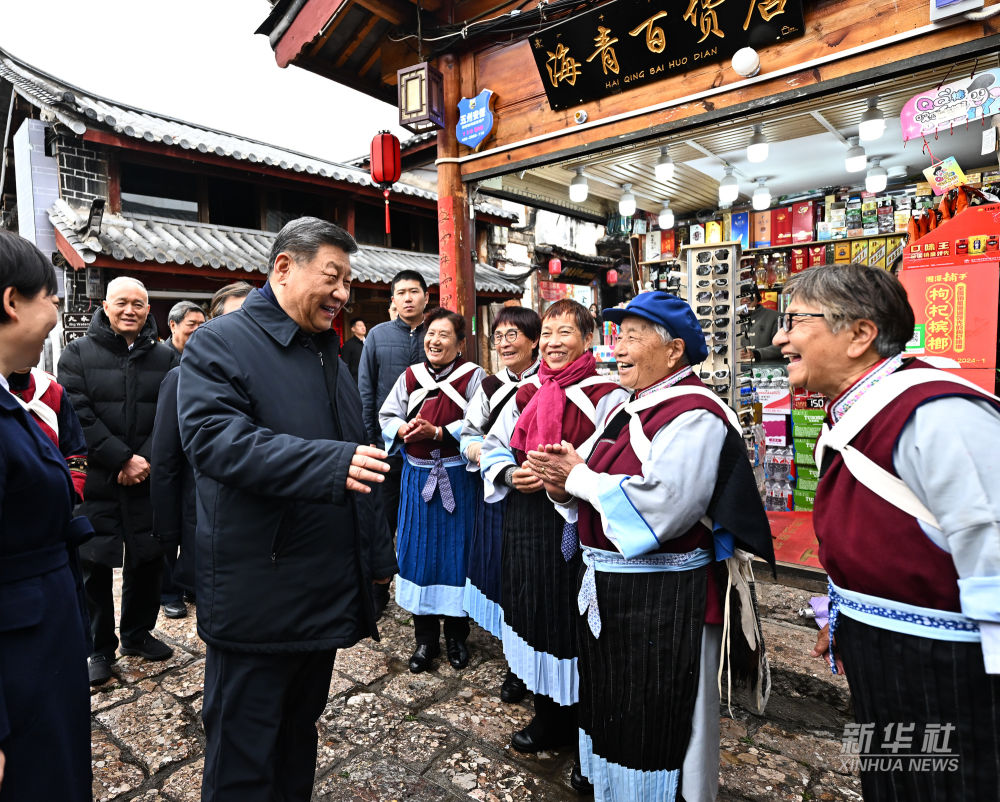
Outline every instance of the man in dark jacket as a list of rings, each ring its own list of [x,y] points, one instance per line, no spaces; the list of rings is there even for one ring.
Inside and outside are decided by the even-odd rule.
[[[761,297],[760,289],[754,286],[748,295],[741,297],[741,301],[747,305],[750,310],[746,334],[748,342],[748,347],[743,349],[741,356],[741,361],[756,362],[784,361],[780,351],[780,347],[773,345],[772,341],[778,329],[778,312],[760,305]]]
[[[326,703],[336,649],[348,647],[368,636],[376,638],[372,582],[388,582],[397,569],[391,538],[368,493],[386,469],[383,451],[369,446],[361,417],[361,400],[338,355],[338,338],[331,325],[349,296],[354,239],[341,228],[313,217],[289,222],[277,236],[270,255],[268,284],[250,295],[241,310],[209,321],[186,346],[178,390],[179,423],[184,449],[194,469],[197,488],[196,580],[198,632],[208,645],[203,716],[207,742],[202,792],[204,802],[310,800],[317,746],[316,722]]]
[[[160,384],[168,370],[177,363],[177,355],[157,341],[155,321],[149,314],[148,296],[143,284],[135,279],[120,276],[109,283],[103,307],[95,312],[86,336],[68,344],[58,364],[58,379],[65,388],[82,425],[88,446],[88,471],[80,513],[89,517],[97,534],[80,549],[94,644],[89,663],[90,684],[100,684],[111,678],[111,666],[119,641],[115,634],[113,595],[113,567],[124,565],[120,630],[122,655],[140,655],[149,660],[165,660],[173,651],[151,634],[159,609],[162,551],[153,533],[148,477],[151,435]]]
[[[344,343],[341,350],[341,354],[351,373],[356,383],[359,379],[359,369],[362,352],[367,332],[367,328],[364,320],[360,318],[352,318],[350,330],[353,336]]]

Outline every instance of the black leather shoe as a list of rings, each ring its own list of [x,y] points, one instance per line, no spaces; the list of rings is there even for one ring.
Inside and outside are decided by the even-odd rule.
[[[501,687],[500,694],[501,700],[506,703],[516,703],[524,699],[527,693],[527,688],[523,681],[512,672],[508,671],[507,675]]]
[[[183,618],[187,616],[187,608],[183,601],[178,600],[176,601],[170,601],[163,604],[162,607],[164,615],[168,618],[175,619]]]
[[[514,733],[511,738],[511,746],[517,751],[530,754],[545,750],[554,749],[571,744],[569,739],[537,732],[538,728],[534,721],[523,729]]]
[[[433,659],[439,655],[440,651],[439,646],[430,644],[418,644],[410,659],[408,664],[409,670],[413,673],[420,673],[430,669]]]
[[[148,633],[140,644],[128,646],[123,643],[120,648],[120,652],[122,656],[136,655],[140,656],[149,661],[161,661],[166,660],[173,656],[173,650],[164,643]]]
[[[469,653],[467,648],[465,642],[454,638],[446,638],[446,653],[450,664],[456,671],[466,667],[469,661]]]
[[[107,655],[101,654],[92,655],[88,660],[89,685],[93,686],[97,686],[105,683],[112,678],[111,660]]]
[[[582,773],[580,762],[577,759],[574,763],[570,778],[570,786],[581,795],[594,795],[594,788],[592,784]]]

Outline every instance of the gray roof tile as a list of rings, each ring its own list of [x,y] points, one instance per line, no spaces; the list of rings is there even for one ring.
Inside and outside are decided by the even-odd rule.
[[[101,254],[117,260],[212,267],[217,270],[242,270],[266,274],[268,257],[276,235],[270,232],[213,225],[131,213],[117,215],[106,213],[102,219],[100,232],[87,236],[88,207],[72,206],[60,198],[48,210],[49,219],[85,263],[94,263]],[[367,283],[387,283],[398,270],[411,269],[421,273],[429,285],[437,285],[439,275],[439,260],[437,255],[360,244],[358,253],[351,258],[355,281]],[[491,292],[520,295],[524,289],[516,280],[525,276],[510,276],[488,265],[478,264],[476,268],[476,287],[478,292]]]

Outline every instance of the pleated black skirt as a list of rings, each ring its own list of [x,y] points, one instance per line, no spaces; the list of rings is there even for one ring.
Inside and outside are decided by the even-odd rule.
[[[546,695],[563,705],[575,704],[578,693],[576,629],[578,578],[581,561],[579,549],[568,563],[560,551],[564,522],[543,492],[528,494],[512,492],[508,501],[503,524],[501,595],[504,620],[502,636],[505,655],[512,669],[533,692]]]
[[[864,755],[875,755],[875,759],[858,758],[865,802],[962,802],[1000,798],[1000,676],[985,674],[981,644],[935,640],[893,632],[864,624],[841,614],[836,632],[836,645],[845,667],[859,727],[857,740]]]
[[[502,523],[506,506],[506,498],[494,503],[485,503],[482,482],[475,482],[475,514],[471,540],[468,551],[468,565],[465,592],[465,609],[478,625],[495,637],[500,638],[503,616],[501,602]]]
[[[705,568],[692,571],[643,573],[595,573],[595,583],[602,625],[600,638],[594,638],[585,616],[577,616],[580,686],[579,726],[589,736],[594,754],[620,766],[645,772],[680,770],[691,738],[692,720],[700,673],[699,669],[707,583]]]

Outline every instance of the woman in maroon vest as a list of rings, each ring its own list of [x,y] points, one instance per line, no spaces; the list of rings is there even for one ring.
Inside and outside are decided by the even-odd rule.
[[[554,443],[528,453],[528,466],[542,480],[550,496],[563,501],[566,519],[578,521],[584,566],[577,581],[580,694],[580,754],[583,773],[592,781],[597,800],[712,802],[718,791],[719,745],[719,695],[717,683],[724,621],[721,588],[728,579],[719,561],[732,557],[734,545],[773,560],[769,528],[735,416],[691,369],[708,355],[705,337],[690,306],[663,291],[638,295],[623,309],[604,310],[604,318],[620,325],[615,354],[622,386],[634,391],[630,401],[611,413],[586,463],[568,443]]]
[[[436,309],[427,316],[424,348],[428,361],[411,365],[400,377],[378,414],[387,451],[401,450],[405,456],[397,530],[399,572],[396,581],[396,602],[414,616],[416,648],[408,664],[413,674],[428,670],[440,650],[440,616],[444,616],[447,660],[457,670],[468,664],[466,641],[470,629],[463,605],[468,543],[471,537],[474,503],[473,475],[468,473],[458,447],[466,406],[486,374],[481,368],[463,358],[460,351],[465,338],[464,317],[448,310]]]
[[[820,657],[834,644],[838,666],[846,669],[857,720],[857,758],[865,800],[953,800],[996,799],[1000,772],[1000,450],[1000,401],[964,379],[902,354],[914,331],[914,316],[900,281],[886,271],[857,265],[809,268],[786,283],[789,302],[774,340],[789,361],[789,382],[828,396],[827,420],[815,453],[821,472],[813,515],[820,559],[830,578],[831,620],[812,654]]]
[[[540,443],[564,440],[580,447],[595,434],[596,425],[626,394],[614,382],[598,375],[591,347],[594,322],[587,308],[566,298],[553,304],[543,315],[540,346],[543,363],[537,375],[521,386],[514,399],[485,438],[480,458],[487,503],[509,496],[503,526],[501,595],[503,612],[502,641],[509,666],[534,694],[535,716],[529,726],[513,735],[510,745],[523,753],[576,743],[576,706],[579,696],[575,627],[575,583],[580,561],[576,528],[565,523],[543,491],[541,481],[524,466],[527,451]],[[577,766],[570,781],[575,787],[588,788]]]

